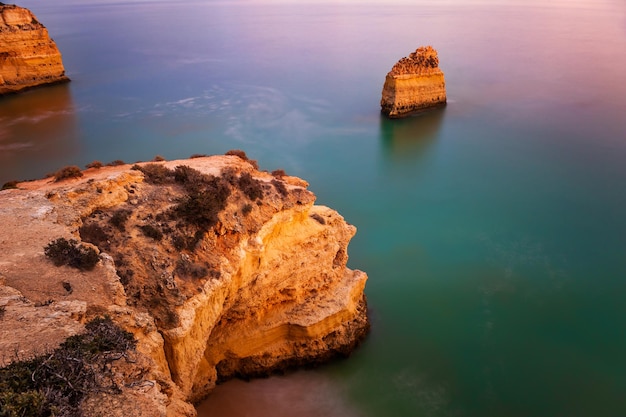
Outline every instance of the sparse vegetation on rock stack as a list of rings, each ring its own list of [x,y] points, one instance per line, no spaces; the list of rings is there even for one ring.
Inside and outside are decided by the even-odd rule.
[[[381,105],[381,112],[391,118],[400,118],[430,108],[445,105],[447,99],[446,95],[444,75],[439,66],[437,51],[430,46],[419,48],[408,56],[400,59],[387,74],[382,92]]]
[[[437,52],[430,46],[425,47],[420,47],[409,55],[409,57],[403,57],[394,65],[389,73],[394,76],[403,75],[415,75],[432,72],[438,68],[439,62]]]

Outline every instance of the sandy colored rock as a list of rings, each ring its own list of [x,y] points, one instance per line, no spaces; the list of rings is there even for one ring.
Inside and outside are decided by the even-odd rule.
[[[141,171],[125,166],[85,170],[82,177],[55,182],[49,179],[17,184],[20,189],[0,191],[0,221],[4,225],[0,238],[0,317],[1,329],[0,356],[5,362],[49,350],[69,336],[81,332],[86,321],[105,314],[138,338],[134,361],[116,364],[116,375],[124,389],[119,395],[95,393],[86,399],[82,408],[86,415],[140,415],[195,416],[191,403],[207,396],[219,380],[262,375],[289,367],[320,362],[338,355],[348,355],[369,330],[364,292],[366,273],[346,268],[348,244],[357,230],[332,209],[314,204],[315,198],[302,179],[287,176],[276,178],[237,156],[215,156],[157,163],[171,170],[184,165],[209,176],[203,180],[230,190],[213,224],[200,235],[182,220],[179,204],[190,198],[184,186],[170,178],[161,183],[150,182]],[[55,267],[44,254],[44,247],[58,237],[72,238],[97,248],[101,259],[92,271],[81,271],[65,266]]]
[[[408,56],[400,59],[392,68],[386,77],[382,92],[381,105],[381,112],[391,118],[399,118],[430,108],[445,105],[446,101],[446,95],[444,75],[440,68],[437,53],[431,46],[419,48]]]
[[[69,81],[64,68],[61,55],[55,43],[50,37],[47,30],[28,9],[0,3],[0,95],[13,93],[38,86]]]

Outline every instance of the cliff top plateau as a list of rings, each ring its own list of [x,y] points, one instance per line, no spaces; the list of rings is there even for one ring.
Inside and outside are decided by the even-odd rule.
[[[420,112],[426,109],[446,105],[446,95],[444,75],[439,66],[438,52],[430,46],[420,47],[408,56],[400,59],[387,74],[383,88],[381,102],[381,112],[391,118],[403,117]]]
[[[295,366],[318,363],[349,354],[366,335],[369,327],[364,292],[366,273],[346,268],[348,244],[357,230],[332,209],[316,204],[306,182],[281,171],[263,172],[240,151],[231,151],[226,155],[128,165],[104,166],[94,161],[87,170],[67,166],[48,179],[6,184],[0,195],[0,351],[0,407],[20,415],[37,410],[54,411],[56,416],[196,416],[193,404],[209,394],[217,382],[236,377],[253,377]]]
[[[15,5],[0,3],[0,95],[14,93],[39,86],[60,83],[69,81],[63,65],[61,55],[54,41],[50,38],[47,30],[29,10]]]

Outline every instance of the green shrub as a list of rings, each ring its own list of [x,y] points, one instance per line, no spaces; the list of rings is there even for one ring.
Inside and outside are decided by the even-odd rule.
[[[46,411],[47,411],[45,394],[38,390],[28,390],[24,392],[16,392],[10,389],[0,392],[0,417],[29,417],[44,416]]]
[[[67,166],[62,168],[53,174],[56,183],[65,179],[82,177],[83,175],[79,167],[75,166]]]
[[[98,254],[93,248],[80,244],[74,239],[67,240],[64,238],[59,238],[49,243],[44,249],[44,254],[51,259],[56,266],[67,265],[82,270],[92,270],[98,262],[99,258]]]

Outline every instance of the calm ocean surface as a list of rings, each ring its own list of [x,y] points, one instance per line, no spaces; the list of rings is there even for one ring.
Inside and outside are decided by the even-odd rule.
[[[385,3],[336,2],[309,4],[250,1],[114,1],[61,0],[53,2],[22,0],[48,28],[62,52],[71,83],[0,99],[0,181],[38,178],[65,165],[120,159],[130,162],[161,156],[171,159],[243,149],[266,170],[281,169],[308,180],[320,203],[335,208],[359,229],[350,246],[350,265],[370,274],[367,288],[373,333],[351,358],[314,370],[246,383],[236,380],[221,386],[199,408],[200,416],[461,417],[509,416],[618,417],[626,415],[626,5],[622,0],[572,1],[425,1]],[[389,121],[379,116],[379,99],[385,75],[398,58],[405,56],[422,44],[436,47],[447,82],[448,107],[407,120]]]

